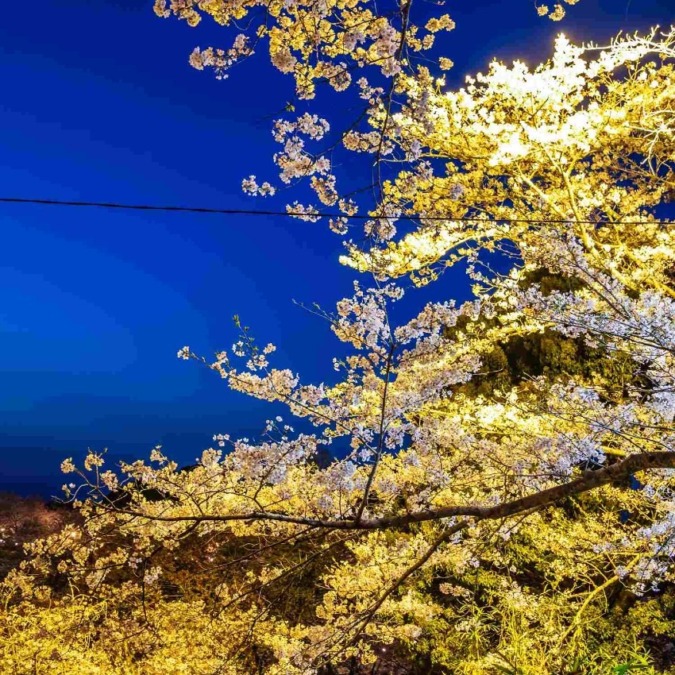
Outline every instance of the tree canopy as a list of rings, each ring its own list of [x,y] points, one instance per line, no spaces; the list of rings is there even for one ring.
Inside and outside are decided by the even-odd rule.
[[[533,69],[495,62],[456,91],[447,89],[440,72],[452,63],[432,50],[436,35],[455,26],[445,13],[416,28],[410,0],[387,14],[360,0],[313,2],[156,1],[156,13],[196,23],[206,14],[225,27],[248,21],[229,49],[195,50],[191,65],[224,73],[266,39],[272,64],[295,78],[299,100],[313,99],[323,84],[363,100],[359,119],[324,119],[307,105],[274,121],[279,180],[243,179],[244,191],[263,198],[296,181],[315,203],[290,203],[289,214],[324,223],[346,240],[343,263],[355,269],[354,292],[331,311],[317,310],[349,351],[323,384],[304,383],[299,374],[274,366],[274,345],[260,346],[238,319],[239,340],[210,360],[182,347],[177,356],[205,364],[237,392],[286,405],[293,419],[270,419],[260,440],[217,435],[196,466],[183,470],[158,446],[147,459],[109,467],[103,453],[91,452],[81,467],[64,460],[68,494],[80,518],[28,546],[29,557],[2,584],[0,665],[3,672],[70,673],[346,673],[379,666],[383,671],[465,673],[542,673],[675,672],[671,637],[675,631],[675,427],[675,231],[664,210],[675,191],[675,30],[621,36],[608,45],[576,45],[560,35],[550,60]],[[459,264],[474,284],[472,300],[427,302],[409,322],[395,323],[396,303]],[[371,201],[341,190],[333,156],[338,151],[370,154],[372,169],[364,178]]]

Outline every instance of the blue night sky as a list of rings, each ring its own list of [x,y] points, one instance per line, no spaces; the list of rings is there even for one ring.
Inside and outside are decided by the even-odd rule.
[[[280,347],[275,364],[291,367],[313,381],[329,377],[336,341],[325,323],[291,304],[293,299],[330,306],[350,291],[352,275],[336,262],[342,245],[326,226],[289,219],[114,211],[0,204],[0,489],[50,494],[62,483],[57,466],[65,456],[80,457],[88,448],[108,448],[113,459],[145,456],[157,442],[181,462],[190,463],[216,433],[254,436],[273,412],[270,406],[231,392],[209,369],[176,359],[176,350],[185,344],[208,357],[237,338],[230,318],[237,312],[261,342],[274,342]],[[240,193],[241,179],[251,173],[272,177],[270,120],[292,96],[292,83],[272,70],[261,52],[223,82],[189,67],[187,57],[195,46],[228,46],[228,33],[206,21],[197,29],[155,17],[151,0],[38,0],[4,3],[0,28],[0,196],[245,208],[278,207],[281,203],[257,202]],[[562,25],[537,17],[531,0],[447,1],[446,6],[458,28],[443,38],[443,51],[457,63],[448,84],[460,82],[465,74],[485,68],[490,56],[534,62],[546,57],[560,29],[574,39],[603,41],[618,31],[670,24],[675,16],[675,0],[581,0]],[[467,289],[459,276],[448,276],[434,292],[449,297],[464,297]]]

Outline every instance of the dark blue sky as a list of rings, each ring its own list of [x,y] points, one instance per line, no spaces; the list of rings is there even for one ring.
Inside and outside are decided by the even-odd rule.
[[[340,241],[324,227],[288,219],[205,216],[0,205],[0,489],[50,493],[62,482],[57,468],[63,456],[83,454],[87,447],[108,448],[114,457],[145,456],[156,442],[183,462],[191,462],[219,431],[253,436],[271,414],[269,406],[230,392],[212,372],[174,357],[184,343],[207,356],[233,342],[232,314],[239,313],[261,341],[279,344],[278,362],[317,380],[330,374],[330,358],[336,342],[325,323],[293,306],[292,299],[329,305],[350,291],[351,274],[337,264]],[[207,22],[195,31],[176,21],[155,18],[151,0],[38,0],[4,4],[0,26],[0,196],[181,204],[235,208],[268,206],[241,195],[241,178],[251,173],[272,176],[270,119],[291,96],[292,84],[270,69],[262,52],[223,82],[189,68],[187,58],[194,46],[228,45],[227,33]],[[444,52],[456,62],[450,84],[484,67],[490,56],[536,62],[549,53],[554,35],[562,29],[574,39],[605,39],[617,32],[673,22],[675,0],[581,0],[562,25],[538,18],[530,0],[446,2],[458,28],[444,38]],[[455,297],[466,292],[458,277],[448,277],[436,292]]]

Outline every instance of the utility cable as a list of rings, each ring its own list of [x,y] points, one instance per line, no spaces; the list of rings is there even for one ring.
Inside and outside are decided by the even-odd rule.
[[[405,219],[417,219],[429,221],[484,222],[533,224],[567,224],[574,223],[598,225],[608,221],[614,224],[631,224],[638,225],[642,223],[673,224],[670,220],[631,221],[616,221],[560,219],[461,217],[436,215],[414,217],[407,215],[397,217],[382,215],[377,216],[362,214],[347,215],[341,213],[311,212],[245,209],[237,208],[217,208],[189,206],[138,204],[122,203],[28,198],[0,197],[0,203],[40,205],[71,207],[91,207],[124,210],[175,212],[227,215],[310,218],[340,218],[352,220],[371,220],[380,218]]]

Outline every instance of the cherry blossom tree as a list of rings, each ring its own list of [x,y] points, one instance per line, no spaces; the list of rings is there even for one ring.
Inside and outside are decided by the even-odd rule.
[[[146,459],[109,468],[102,453],[91,452],[81,468],[68,459],[61,466],[75,487],[63,486],[84,519],[30,545],[31,558],[5,581],[0,662],[9,673],[34,662],[34,672],[283,673],[353,672],[402,653],[423,672],[604,673],[615,667],[659,667],[649,631],[675,629],[672,617],[675,545],[675,230],[662,211],[675,189],[675,31],[625,36],[606,46],[578,46],[559,36],[551,60],[534,69],[495,62],[460,89],[448,92],[437,72],[450,63],[442,56],[433,67],[414,61],[414,53],[430,49],[436,32],[454,27],[445,14],[415,28],[408,1],[390,17],[375,14],[362,3],[234,3],[177,1],[156,3],[158,13],[196,22],[206,13],[225,26],[247,18],[257,40],[267,39],[273,65],[294,77],[300,99],[312,99],[320,83],[359,93],[366,108],[361,120],[344,124],[338,139],[343,150],[372,156],[372,204],[341,192],[328,147],[329,122],[310,110],[276,120],[278,181],[244,178],[247,193],[269,198],[283,185],[306,181],[317,204],[288,203],[289,214],[326,223],[346,241],[343,262],[355,269],[354,293],[321,314],[350,354],[333,362],[334,381],[308,384],[295,372],[274,367],[274,345],[261,347],[242,324],[234,345],[208,360],[184,346],[177,356],[207,365],[235,391],[287,406],[288,414],[312,431],[295,432],[290,419],[270,419],[258,440],[218,435],[193,468],[182,469],[158,446]],[[394,324],[395,303],[461,264],[474,284],[471,301],[426,302],[410,322]],[[229,50],[196,50],[190,60],[196,68],[214,67],[218,76],[255,48],[242,33]],[[540,354],[531,369],[522,359],[527,348]],[[326,466],[316,458],[325,449],[334,457]]]

